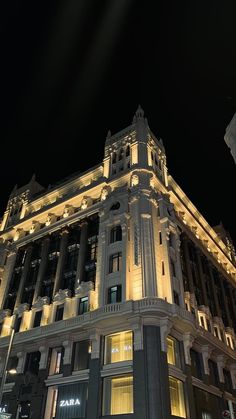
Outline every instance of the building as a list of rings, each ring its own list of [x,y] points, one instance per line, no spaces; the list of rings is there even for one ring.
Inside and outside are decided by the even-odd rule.
[[[183,418],[200,419],[221,419],[223,410],[230,410],[232,419],[236,404],[236,286],[236,258],[232,242],[222,227],[212,228],[168,173],[164,144],[151,132],[140,106],[130,126],[114,135],[107,135],[103,162],[82,174],[76,174],[56,185],[45,189],[32,178],[27,186],[13,189],[1,222],[1,263],[0,314],[1,324],[0,355],[1,377],[4,373],[4,363],[14,322],[15,334],[8,364],[1,410],[12,413],[13,418],[66,419],[84,418],[151,419]]]
[[[224,136],[224,140],[229,148],[230,148],[231,153],[236,164],[236,112],[229,124],[226,128],[225,134]]]

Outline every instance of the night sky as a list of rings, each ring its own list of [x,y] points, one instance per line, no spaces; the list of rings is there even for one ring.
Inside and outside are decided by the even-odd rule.
[[[236,165],[224,140],[225,129],[236,111],[236,0],[171,1],[107,0],[50,0],[42,1],[12,0],[1,4],[0,16],[1,40],[0,92],[1,112],[0,134],[1,138],[1,214],[5,209],[9,193],[16,183],[21,186],[29,181],[34,172],[41,185],[47,186],[77,171],[83,171],[102,161],[105,138],[108,130],[114,133],[130,124],[139,102],[143,108],[151,129],[158,138],[162,138],[166,149],[169,172],[209,223],[215,225],[222,221],[236,243],[235,190]]]

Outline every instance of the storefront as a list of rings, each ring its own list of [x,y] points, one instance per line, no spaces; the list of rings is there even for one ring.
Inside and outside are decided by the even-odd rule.
[[[48,389],[47,405],[46,406],[45,419],[71,419],[84,418],[86,415],[87,393],[88,391],[88,383],[83,382],[81,383],[69,384],[50,387]]]

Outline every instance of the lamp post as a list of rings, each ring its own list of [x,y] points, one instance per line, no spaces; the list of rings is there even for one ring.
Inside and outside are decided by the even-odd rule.
[[[5,360],[3,369],[3,373],[0,388],[0,407],[3,399],[4,386],[6,382],[7,372],[7,367],[11,351],[13,343],[15,331],[15,323],[18,315],[17,314],[13,314],[13,318],[12,322],[10,338],[9,344]],[[13,373],[15,373],[14,371]]]

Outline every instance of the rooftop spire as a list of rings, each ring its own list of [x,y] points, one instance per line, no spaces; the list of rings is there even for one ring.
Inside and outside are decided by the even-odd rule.
[[[140,104],[139,103],[138,109],[137,109],[133,118],[133,123],[135,123],[139,120],[143,120],[144,118],[144,112]]]

